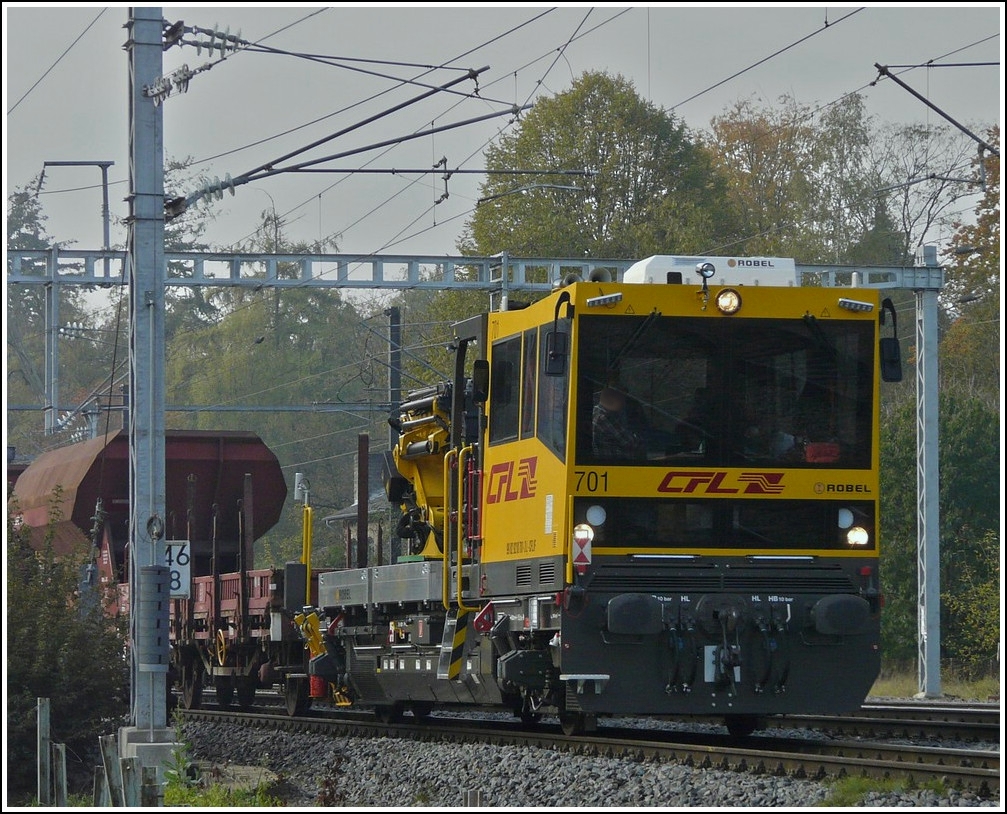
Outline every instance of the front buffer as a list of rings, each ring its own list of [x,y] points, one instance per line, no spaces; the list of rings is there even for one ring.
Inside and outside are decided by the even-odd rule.
[[[560,678],[564,685],[564,705],[567,713],[600,714],[723,715],[730,730],[753,731],[760,717],[775,714],[821,714],[849,712],[860,707],[880,670],[880,625],[877,593],[856,584],[855,570],[841,563],[820,563],[807,567],[774,568],[727,562],[693,568],[602,566],[584,586],[567,590],[559,644]],[[676,584],[690,584],[690,591],[675,590]]]

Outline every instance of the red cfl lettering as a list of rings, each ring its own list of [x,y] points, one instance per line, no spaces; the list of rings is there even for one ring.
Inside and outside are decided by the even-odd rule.
[[[727,475],[727,472],[670,471],[666,475],[657,489],[658,492],[673,493],[694,493],[701,485],[706,484],[706,488],[701,491],[708,494],[736,494],[739,490],[735,488],[720,488]],[[680,485],[671,485],[677,478]],[[685,483],[681,483],[683,479]]]

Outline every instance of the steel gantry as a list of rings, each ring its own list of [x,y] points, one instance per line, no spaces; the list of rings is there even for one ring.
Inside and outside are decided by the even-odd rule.
[[[636,261],[580,258],[518,258],[504,253],[488,257],[452,256],[164,252],[164,287],[324,288],[399,291],[419,289],[486,291],[490,310],[506,309],[511,294],[547,293],[573,272],[588,280],[593,272],[604,268],[615,281]],[[918,489],[919,693],[928,697],[940,696],[938,420],[937,391],[937,297],[943,285],[943,272],[933,246],[925,246],[917,253],[916,265],[909,267],[856,267],[796,264],[802,283],[831,286],[855,286],[912,290],[916,298],[917,485]],[[58,342],[59,293],[61,286],[125,286],[126,253],[53,248],[49,250],[8,250],[8,284],[45,286],[45,335],[46,431],[53,432],[58,426]],[[132,361],[135,375],[151,376],[142,359]],[[150,405],[157,415],[166,411],[163,401]],[[153,297],[154,306],[163,308],[163,297]],[[170,409],[197,409],[173,404]]]

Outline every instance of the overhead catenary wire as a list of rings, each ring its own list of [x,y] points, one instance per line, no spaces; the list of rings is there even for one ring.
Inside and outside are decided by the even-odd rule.
[[[242,185],[276,175],[299,172],[308,167],[321,163],[347,157],[385,146],[392,145],[480,122],[503,115],[514,115],[521,110],[513,109],[500,111],[407,135],[317,158],[287,167],[267,169],[268,165],[251,173],[247,173],[226,182],[223,186],[215,184],[209,189],[202,189],[180,200],[177,205],[169,204],[167,208],[169,217],[180,214],[186,206],[198,200],[211,192],[221,192],[225,186],[233,190],[235,186]]]
[[[826,22],[821,28],[817,29],[771,54],[699,92],[676,104],[671,106],[670,110],[674,110],[689,102],[701,96],[757,67],[819,34],[834,27],[839,23],[843,22],[858,13],[864,10],[863,6],[850,12],[832,23]]]
[[[394,240],[398,238],[398,236],[396,236],[396,238],[392,240]],[[406,227],[407,230],[409,227]],[[421,233],[416,233],[419,234],[423,234]],[[426,211],[429,212],[429,211],[430,210]],[[416,221],[412,222],[415,223],[415,222]],[[410,227],[411,225],[412,225],[411,223]],[[425,229],[424,231],[426,231]],[[386,245],[388,245],[387,243]],[[393,243],[392,245],[394,245]]]
[[[398,80],[399,84],[381,91],[338,110],[297,126],[233,149],[193,161],[196,166],[255,147],[313,125],[337,115],[345,113],[368,102],[373,101],[391,92],[404,85],[415,81],[442,66],[436,66],[408,80],[402,79]],[[489,40],[450,59],[445,65],[463,58],[524,27],[544,17],[556,9],[549,9],[543,12]]]
[[[10,115],[38,86],[59,63],[77,44],[101,17],[108,10],[104,7],[74,40],[46,70],[42,75],[18,100],[12,107],[7,110],[7,115]]]
[[[455,56],[448,60],[446,64],[452,63],[464,58],[493,43],[511,34],[540,19],[545,16],[545,12],[536,16],[525,22],[513,27],[502,33],[484,42],[478,46],[474,47]],[[329,186],[316,195],[314,193],[312,196],[296,206],[288,210],[286,214],[288,214],[301,206],[303,206],[334,188],[339,182],[337,182]],[[618,18],[629,10],[623,10],[614,15],[580,36],[584,36],[588,33],[590,33],[600,28],[604,25]],[[518,70],[522,70],[545,57],[541,56],[526,64]],[[444,112],[440,114],[442,116],[454,109],[460,102],[457,102]],[[466,160],[482,150],[479,148],[474,150]],[[486,87],[490,87],[503,79],[499,79],[489,83]],[[580,37],[575,36],[569,39],[566,45]],[[337,230],[331,234],[338,234],[344,230]],[[371,100],[382,94],[376,94],[370,98]],[[460,167],[466,162],[462,161],[458,166]],[[350,108],[344,108],[345,111]],[[381,250],[376,250],[374,253]],[[561,47],[566,47],[565,45]],[[553,9],[548,10],[552,11]]]
[[[490,39],[482,44],[460,54],[452,58],[448,63],[454,62],[465,57],[498,40],[541,18],[545,14],[541,14],[528,21],[512,28],[505,32]],[[590,29],[578,35],[576,33],[568,39],[567,43],[558,49],[552,49],[561,51],[571,43],[599,29],[603,26],[613,21],[627,12],[628,9],[619,12]],[[330,185],[317,194],[314,194],[303,202],[287,210],[284,215],[289,214],[302,206],[316,200],[320,200],[321,196],[335,187],[349,176],[344,176],[341,180]],[[481,152],[492,138],[486,140],[483,145],[475,148],[464,161],[459,163],[458,167],[460,167],[475,155]],[[323,244],[329,240],[341,234],[347,228],[353,227],[345,227],[331,232],[327,238],[320,238],[318,243]],[[399,192],[387,199],[371,210],[371,214],[380,210],[380,208],[392,200],[404,190],[400,190]],[[469,214],[469,212],[465,212],[460,215],[447,218],[440,221],[440,225],[456,220],[460,217]],[[527,63],[520,69],[522,70],[545,57],[539,57]],[[383,249],[377,249],[365,255],[361,255],[361,259],[365,258],[381,251]],[[254,232],[236,243],[239,244],[251,237]],[[506,76],[488,84],[491,86],[505,78]],[[358,224],[366,218],[362,217],[357,219],[354,223]],[[457,102],[448,109],[449,112],[461,102]],[[497,137],[503,132],[503,128],[497,131]],[[395,145],[390,145],[386,152],[391,150]],[[429,230],[425,229],[416,234],[421,234]],[[385,242],[385,248],[392,244]],[[428,209],[424,211],[428,213],[432,210]],[[582,22],[578,29],[584,24]],[[541,85],[541,80],[537,85]],[[377,160],[377,156],[372,161]]]
[[[499,129],[495,135],[488,138],[480,145],[475,148],[459,163],[459,167],[463,165],[474,156],[481,153],[488,145],[492,140],[502,134],[505,127]],[[564,49],[579,38],[577,32],[582,28],[591,12],[588,12],[577,27],[573,35],[569,37],[565,44],[554,50],[559,52],[561,56]],[[396,241],[400,242],[402,231],[409,228],[408,225],[389,241],[386,241],[381,248],[375,250],[374,255],[392,246],[396,245]],[[446,223],[456,220],[461,217],[471,214],[472,209],[455,216],[446,219],[442,219],[438,225],[442,226]],[[593,28],[588,32],[598,30],[601,26],[611,22],[626,12],[622,11],[601,23]],[[543,75],[543,79],[557,62],[555,58]],[[517,70],[522,70],[527,67],[544,58],[540,57]],[[429,230],[425,229],[415,233],[404,239],[412,238]],[[457,102],[441,115],[445,115],[456,107],[458,103]],[[422,216],[432,211],[432,207],[427,209],[420,215]],[[536,89],[541,86],[543,80],[539,80],[535,85]],[[491,85],[501,81],[507,77],[503,77],[490,83]],[[530,101],[534,91],[525,100],[526,105]],[[459,59],[463,56],[468,56],[468,52],[454,59]],[[354,225],[362,221],[363,218],[356,220]],[[412,223],[416,223],[419,218],[416,218]],[[377,210],[372,210],[371,214]],[[583,34],[579,36],[585,36]]]
[[[428,230],[424,230],[419,233],[413,233],[416,234],[423,234],[421,233]],[[441,224],[445,223],[446,222],[442,221]],[[362,257],[365,257],[363,254]],[[378,209],[377,207],[375,211]],[[398,238],[398,236],[395,237]],[[373,210],[372,212],[374,212]],[[452,220],[454,220],[453,218]],[[393,243],[392,245],[394,245]],[[415,221],[414,222],[415,224]],[[400,234],[401,236],[401,233]]]

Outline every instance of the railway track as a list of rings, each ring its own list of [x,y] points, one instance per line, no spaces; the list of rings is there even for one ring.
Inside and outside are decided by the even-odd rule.
[[[436,715],[420,720],[407,715],[399,722],[381,722],[366,712],[345,712],[291,718],[284,713],[261,710],[245,712],[208,709],[183,713],[189,719],[279,729],[289,732],[313,732],[335,737],[388,737],[417,740],[528,746],[602,757],[620,757],[638,761],[668,761],[690,766],[818,780],[855,776],[885,779],[903,778],[920,785],[938,779],[950,787],[988,797],[1000,792],[1000,752],[989,749],[890,743],[879,740],[840,740],[828,734],[818,737],[789,737],[773,731],[736,740],[722,734],[678,730],[674,727],[641,729],[604,722],[595,733],[571,737],[565,735],[547,718],[534,731],[523,728],[520,722],[490,718],[458,718]],[[992,710],[979,709],[974,715],[990,715]],[[967,718],[971,715],[963,710],[957,713]]]
[[[770,729],[816,729],[826,734],[854,737],[899,739],[930,742],[955,741],[970,743],[996,743],[1000,742],[1001,724],[1000,705],[995,703],[976,703],[902,702],[866,703],[856,712],[843,715],[797,715],[775,716],[766,720],[766,727]],[[260,693],[256,699],[256,709],[283,707],[284,700],[277,694]],[[662,719],[673,725],[678,724],[707,723],[713,726],[722,726],[722,718],[695,716],[689,719],[675,718]],[[499,710],[494,710],[487,714],[499,717]],[[213,697],[211,689],[207,700]]]
[[[786,716],[769,722],[775,728],[811,728],[834,734],[874,738],[897,738],[913,740],[980,742],[998,742],[1000,738],[1000,708],[998,704],[969,705],[909,702],[911,703],[867,703],[857,712],[841,716]]]

